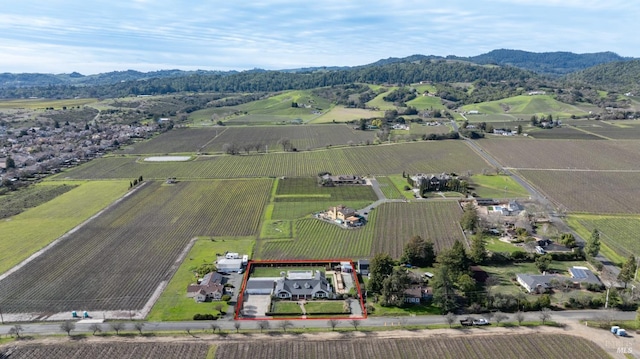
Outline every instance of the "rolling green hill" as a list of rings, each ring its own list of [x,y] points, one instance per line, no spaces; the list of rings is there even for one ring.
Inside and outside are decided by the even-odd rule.
[[[473,110],[478,111],[482,114],[507,114],[522,115],[545,114],[554,114],[563,116],[580,115],[585,114],[585,111],[577,107],[557,101],[548,95],[537,95],[535,96],[521,95],[498,100],[462,106],[462,110],[467,112]]]

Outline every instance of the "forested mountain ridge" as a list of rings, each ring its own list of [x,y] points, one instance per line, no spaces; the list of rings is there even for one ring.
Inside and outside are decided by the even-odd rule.
[[[518,50],[509,50],[502,49],[471,57],[449,56],[445,57],[430,55],[413,55],[402,58],[392,57],[361,66],[327,67],[313,67],[272,71],[257,69],[242,72],[252,74],[276,72],[291,73],[302,73],[354,71],[360,73],[367,69],[406,63],[426,63],[445,60],[486,65],[490,64],[515,67],[544,75],[557,76],[563,75],[604,63],[633,60],[610,52],[605,52],[586,54],[577,54],[569,52],[551,52],[537,53]],[[128,70],[126,71],[116,71],[86,76],[75,72],[70,74],[14,73],[0,73],[0,89],[41,86],[88,86],[116,84],[121,82],[199,76],[211,76],[216,75],[221,77],[236,75],[241,72],[236,71],[214,71],[198,70],[194,71],[172,70],[165,70],[146,72]]]
[[[356,83],[387,84],[408,84],[423,81],[438,83],[444,82],[448,83],[471,82],[482,80],[489,82],[505,82],[522,84],[540,78],[536,74],[513,67],[483,66],[455,61],[433,60],[429,61],[391,63],[379,66],[368,66],[346,70],[296,73],[277,71],[248,71],[236,73],[212,74],[192,74],[187,76],[118,82],[110,85],[86,86],[65,85],[36,87],[10,87],[0,88],[0,98],[14,98],[37,97],[53,98],[60,97],[118,97],[134,95],[152,95],[182,92],[267,92],[298,89],[310,89],[318,87]]]
[[[581,71],[570,74],[566,76],[566,81],[610,89],[630,91],[640,89],[640,60],[631,60],[633,61],[615,62],[598,65]]]
[[[633,59],[622,57],[612,52],[606,52],[579,54],[568,52],[546,52],[538,53],[516,50],[499,49],[483,54],[467,58],[461,57],[447,57],[464,60],[479,64],[492,64],[513,66],[535,72],[535,73],[557,77],[581,70],[604,63],[628,61]]]

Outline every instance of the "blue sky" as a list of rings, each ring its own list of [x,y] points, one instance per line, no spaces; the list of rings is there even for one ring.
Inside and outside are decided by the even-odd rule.
[[[539,52],[550,51],[570,51],[578,53],[612,51],[624,56],[640,57],[640,37],[636,35],[640,9],[640,2],[629,0],[453,0],[442,1],[422,0],[363,1],[335,0],[301,1],[269,0],[229,1],[121,0],[46,0],[5,0],[0,15],[0,72],[37,72],[56,73],[77,71],[86,74],[131,69],[142,71],[165,69],[241,70],[254,68],[279,69],[315,66],[349,66],[367,64],[382,58],[420,54],[472,56],[500,48],[517,49]]]

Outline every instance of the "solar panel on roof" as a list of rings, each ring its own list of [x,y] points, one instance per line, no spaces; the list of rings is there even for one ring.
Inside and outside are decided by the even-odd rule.
[[[583,269],[577,268],[570,268],[570,270],[574,278],[579,279],[585,279],[588,277],[586,273]]]

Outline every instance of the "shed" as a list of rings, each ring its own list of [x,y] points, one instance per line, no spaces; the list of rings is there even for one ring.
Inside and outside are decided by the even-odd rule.
[[[217,267],[217,271],[220,272],[239,272],[243,267],[243,263],[242,259],[231,259],[223,258],[218,260],[216,265]]]
[[[367,259],[362,259],[358,260],[358,273],[361,275],[365,276],[369,274],[369,260]]]

